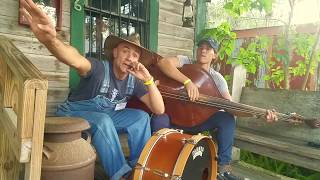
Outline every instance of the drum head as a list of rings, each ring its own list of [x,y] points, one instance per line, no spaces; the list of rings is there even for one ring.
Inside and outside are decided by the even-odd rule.
[[[212,157],[211,153],[212,149],[210,149],[207,139],[202,139],[196,144],[192,150],[192,152],[189,156],[187,161],[182,175],[182,179],[185,180],[210,180],[211,172],[214,168],[210,167],[212,166],[212,161],[216,161],[215,157]]]

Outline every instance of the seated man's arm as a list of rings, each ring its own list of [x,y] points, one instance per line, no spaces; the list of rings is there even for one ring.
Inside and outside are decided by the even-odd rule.
[[[186,76],[176,68],[181,66],[180,59],[179,59],[176,57],[168,57],[166,58],[160,59],[158,63],[157,64],[160,69],[164,74],[173,79],[183,84],[184,84],[185,87],[188,95],[191,101],[194,101],[198,99],[199,97],[199,91],[197,86],[190,80],[187,79],[191,79],[190,78]]]
[[[178,58],[176,57],[165,57],[167,58],[160,59],[158,63],[157,64],[159,68],[164,74],[173,79],[181,83],[183,83],[189,78],[182,73],[176,68],[179,67],[180,67],[180,62]]]
[[[163,99],[158,89],[155,84],[151,84],[153,85],[148,85],[148,93],[139,98],[153,113],[158,114],[163,114],[165,110]]]

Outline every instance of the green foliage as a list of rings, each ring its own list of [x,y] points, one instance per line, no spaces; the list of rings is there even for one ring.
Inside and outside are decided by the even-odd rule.
[[[232,80],[232,76],[230,75],[225,75],[224,77],[229,87],[231,87]]]
[[[258,166],[276,173],[284,175],[293,178],[304,180],[316,180],[320,178],[320,172],[315,171],[295,166],[291,164],[286,163],[263,156],[253,153],[247,151],[241,150],[240,159],[243,161],[253,165]]]
[[[236,58],[231,58],[226,62],[229,64],[234,64],[243,65],[247,71],[248,73],[255,74],[257,70],[260,66],[265,66],[264,54],[266,54],[267,49],[271,43],[271,39],[270,38],[265,36],[261,36],[254,39],[250,42],[246,48],[240,48],[239,52]]]
[[[300,56],[303,57],[304,60],[297,61],[295,66],[289,68],[289,72],[294,76],[302,76],[306,74],[306,69],[307,65],[311,62],[311,69],[310,73],[313,74],[317,65],[316,60],[315,62],[314,57],[310,57],[312,53],[314,43],[316,43],[315,36],[310,34],[297,34],[293,40],[293,46],[295,50],[295,53]]]
[[[307,65],[311,62],[311,69],[310,73],[313,74],[317,65],[316,61],[309,56],[311,55],[313,46],[315,42],[315,36],[310,34],[297,34],[294,38],[290,40],[292,45],[291,45],[294,51],[297,55],[302,57],[302,59],[297,61],[293,64],[289,64],[289,55],[289,50],[287,49],[285,39],[282,37],[279,38],[273,51],[273,56],[275,60],[278,64],[288,64],[289,68],[290,77],[303,76],[307,73],[306,72]],[[279,66],[274,68],[275,64],[274,62],[270,62],[269,67],[271,67],[270,71],[270,75],[265,76],[264,79],[272,82],[279,86],[284,79],[284,69]],[[316,54],[320,55],[320,51]]]
[[[226,57],[232,56],[231,55],[235,47],[234,46],[236,37],[236,33],[232,32],[232,31],[231,27],[229,23],[222,23],[221,25],[215,28],[209,29],[204,29],[202,33],[200,35],[201,38],[198,39],[200,39],[208,37],[210,37],[216,40],[219,44],[218,56],[220,60],[222,60]]]
[[[264,76],[264,80],[268,81],[272,81],[274,83],[279,87],[280,87],[280,83],[284,80],[284,70],[279,66],[278,66],[275,68],[270,69],[270,74]],[[271,61],[270,63],[272,63]]]
[[[271,13],[272,9],[272,5],[274,1],[275,0],[229,0],[224,6],[224,8],[230,15],[234,17],[238,17],[242,15],[244,13],[249,12],[255,9],[259,10],[261,12],[263,11],[267,13]]]

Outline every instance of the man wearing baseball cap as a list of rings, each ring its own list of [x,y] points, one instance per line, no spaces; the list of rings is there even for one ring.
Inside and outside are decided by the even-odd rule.
[[[181,67],[185,64],[192,64],[194,63],[199,65],[210,74],[215,84],[223,98],[231,101],[231,96],[228,89],[227,83],[223,76],[212,68],[211,64],[216,60],[219,47],[219,44],[215,40],[210,37],[205,37],[199,41],[196,53],[196,60],[194,61],[186,56],[180,55],[173,57],[169,57],[159,60],[158,65],[162,72],[171,78],[183,84],[191,101],[196,101],[199,97],[199,91],[197,86],[193,83],[191,79],[179,71],[176,67]],[[218,111],[202,124],[190,128],[180,127],[171,123],[170,127],[175,128],[182,129],[188,132],[197,133],[208,130],[217,129],[217,134],[216,138],[218,146],[218,179],[227,179],[229,180],[237,178],[231,174],[231,165],[230,167],[235,127],[235,119],[233,115],[224,111]],[[276,120],[276,116],[272,112],[268,110],[266,116],[267,121],[272,121]],[[170,117],[162,115],[157,117],[153,122],[163,122]],[[159,124],[152,124],[152,129],[164,128],[159,126]]]
[[[162,97],[159,91],[153,81],[153,78],[145,67],[141,62],[148,62],[147,58],[153,58],[153,53],[140,46],[139,36],[135,35],[129,36],[127,40],[111,35],[106,40],[106,52],[107,59],[103,61],[92,59],[88,59],[79,54],[77,50],[70,46],[65,44],[57,38],[56,31],[47,15],[37,7],[35,3],[31,0],[20,1],[22,5],[20,11],[30,24],[31,29],[38,40],[45,45],[52,54],[60,61],[76,69],[81,77],[80,83],[77,89],[71,91],[66,102],[60,105],[57,111],[57,115],[64,116],[68,116],[81,117],[87,120],[91,125],[90,132],[92,136],[92,142],[100,158],[103,167],[112,180],[124,179],[130,172],[135,165],[145,144],[151,135],[150,124],[150,117],[146,112],[136,109],[126,108],[126,103],[131,96],[135,96],[148,106],[151,111],[156,114],[160,114],[164,112],[164,105]],[[130,149],[130,158],[126,160],[121,149],[118,134],[123,132],[128,134],[128,142]]]

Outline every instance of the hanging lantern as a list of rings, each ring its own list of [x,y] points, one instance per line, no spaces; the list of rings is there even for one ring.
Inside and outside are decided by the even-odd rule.
[[[182,19],[183,25],[181,26],[186,27],[193,27],[193,9],[192,0],[186,0],[184,3],[183,8],[183,12]]]

